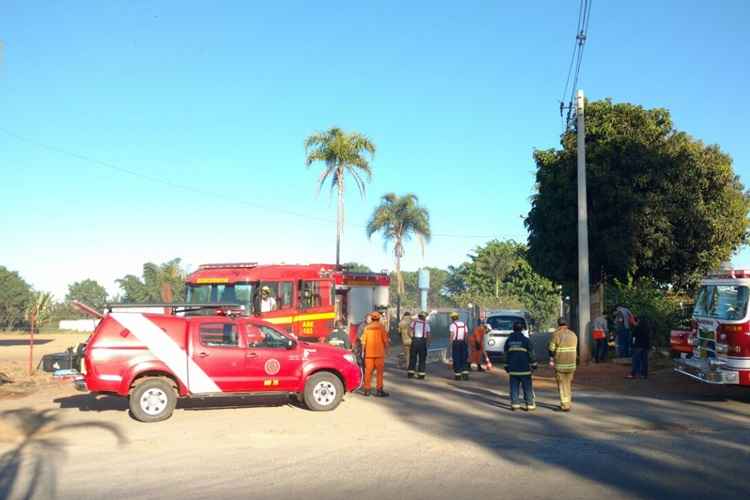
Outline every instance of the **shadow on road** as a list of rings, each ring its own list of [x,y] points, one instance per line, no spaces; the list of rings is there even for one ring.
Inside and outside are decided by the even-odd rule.
[[[750,458],[750,436],[746,431],[750,409],[724,413],[721,407],[711,406],[710,391],[693,398],[698,401],[684,401],[677,395],[670,399],[661,399],[647,391],[647,395],[637,395],[637,389],[626,395],[616,393],[579,391],[574,397],[574,410],[571,414],[558,411],[556,394],[548,389],[537,395],[538,410],[533,414],[509,411],[507,380],[496,374],[473,375],[471,382],[447,382],[446,368],[434,366],[430,385],[405,379],[403,371],[391,370],[388,388],[394,397],[384,403],[395,417],[414,427],[414,431],[471,442],[504,459],[542,471],[548,471],[551,467],[571,473],[581,479],[621,491],[628,496],[648,498],[704,498],[709,491],[713,498],[747,498],[747,490],[741,481],[728,479],[744,477]]]
[[[177,409],[191,411],[213,410],[235,408],[275,407],[289,405],[299,407],[298,403],[285,395],[266,395],[268,396],[238,397],[216,397],[201,399],[178,399]],[[78,394],[55,399],[54,403],[58,404],[60,409],[77,409],[82,412],[105,412],[109,411],[124,412],[129,411],[128,399],[123,397],[100,394]]]
[[[28,346],[30,342],[29,340],[19,339],[2,339],[0,342],[0,347],[24,346]],[[52,339],[34,339],[34,345],[43,345],[49,343],[53,341]]]
[[[55,498],[58,480],[57,473],[58,468],[66,456],[65,449],[68,444],[64,436],[67,432],[76,429],[84,429],[90,432],[106,432],[112,434],[120,446],[128,442],[118,427],[112,424],[91,421],[67,423],[61,420],[58,413],[53,410],[36,411],[30,408],[21,408],[0,413],[0,443],[12,443],[12,448],[0,455],[0,498],[20,498],[24,499],[41,498]]]

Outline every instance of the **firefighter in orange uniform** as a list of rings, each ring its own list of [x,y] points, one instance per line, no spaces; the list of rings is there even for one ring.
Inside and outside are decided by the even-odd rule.
[[[365,367],[364,371],[363,394],[368,397],[371,392],[371,386],[372,372],[376,371],[377,378],[375,395],[379,397],[386,397],[390,395],[383,390],[383,385],[384,365],[385,357],[390,346],[389,335],[380,321],[381,317],[379,312],[375,311],[370,314],[371,321],[365,328],[361,338],[362,345],[364,352]]]
[[[470,359],[470,370],[472,364],[476,364],[478,371],[482,372],[485,369],[481,366],[484,364],[484,338],[486,331],[485,326],[480,319],[473,333],[473,334],[470,338],[470,348],[471,352]]]

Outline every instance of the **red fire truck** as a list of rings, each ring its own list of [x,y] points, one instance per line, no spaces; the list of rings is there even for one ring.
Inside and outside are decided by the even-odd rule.
[[[347,324],[351,335],[355,335],[358,325],[364,321],[366,314],[374,310],[387,308],[390,279],[387,273],[354,273],[330,264],[292,265],[288,264],[262,265],[254,263],[203,264],[187,278],[187,303],[235,303],[245,306],[246,313],[257,316],[306,340],[317,340],[331,332],[335,319],[341,319]]]
[[[710,274],[703,280],[696,297],[693,319],[694,328],[689,341],[693,348],[692,357],[684,356],[675,360],[675,370],[704,382],[715,384],[734,384],[750,386],[750,315],[748,309],[748,299],[750,295],[750,270],[727,270]]]

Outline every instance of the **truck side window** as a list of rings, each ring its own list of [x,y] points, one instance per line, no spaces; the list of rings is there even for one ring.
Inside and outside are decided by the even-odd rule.
[[[262,326],[258,327],[248,325],[247,329],[248,345],[249,348],[286,348],[288,344],[289,339],[274,329],[269,327]]]
[[[200,343],[205,346],[212,347],[239,347],[239,339],[236,325],[232,323],[202,323],[199,328],[199,333]]]
[[[321,299],[320,282],[316,281],[301,281],[302,286],[300,292],[300,301],[302,308],[309,308],[320,307],[321,303]]]

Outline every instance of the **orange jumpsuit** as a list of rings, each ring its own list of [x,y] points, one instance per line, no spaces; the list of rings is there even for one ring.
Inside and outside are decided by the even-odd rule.
[[[383,378],[384,364],[386,352],[389,346],[389,337],[383,325],[379,321],[374,321],[365,327],[361,340],[364,351],[365,364],[363,389],[370,390],[371,386],[372,371],[376,371],[377,378],[376,387],[379,391],[383,389]]]
[[[470,347],[471,351],[470,356],[470,364],[476,364],[478,367],[485,363],[484,356],[484,337],[486,330],[483,325],[477,325],[470,340]]]

